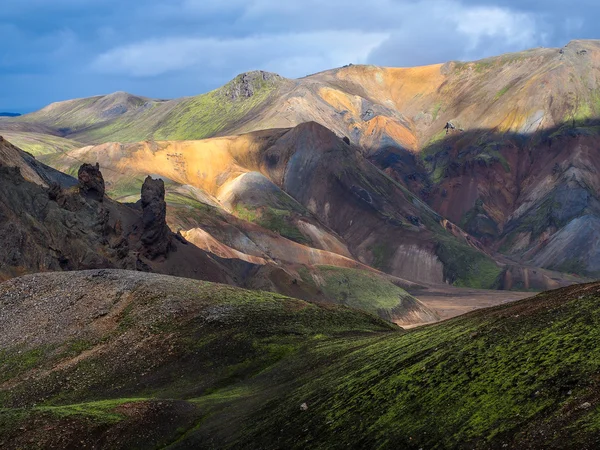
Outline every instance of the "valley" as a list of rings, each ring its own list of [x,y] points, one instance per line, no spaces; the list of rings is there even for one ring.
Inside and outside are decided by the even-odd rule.
[[[599,444],[598,376],[600,243],[600,41],[578,39],[561,48],[540,48],[478,60],[407,68],[349,65],[292,80],[263,70],[244,73],[212,92],[165,101],[122,92],[59,102],[22,116],[0,115],[0,437],[0,448],[531,448],[596,448]]]

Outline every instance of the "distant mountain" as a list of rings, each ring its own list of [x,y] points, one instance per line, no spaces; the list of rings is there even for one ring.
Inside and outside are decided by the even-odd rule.
[[[586,276],[600,275],[600,249],[585,245],[600,236],[600,207],[595,170],[598,163],[592,150],[600,138],[600,41],[574,41],[560,49],[541,48],[472,62],[455,62],[415,68],[385,68],[358,65],[327,71],[294,81],[261,71],[240,75],[225,86],[204,95],[171,100],[153,100],[124,93],[56,103],[34,113],[1,122],[0,128],[13,133],[25,149],[40,154],[60,150],[61,139],[95,145],[110,142],[132,143],[150,140],[186,140],[238,134],[267,129],[289,129],[307,122],[317,122],[356,147],[368,161],[417,198],[412,203],[427,204],[441,217],[453,223],[455,234],[463,233],[489,254],[498,253],[504,267],[497,283],[507,288],[531,288],[530,280],[540,276],[529,269],[539,267]],[[457,284],[465,283],[456,268],[445,273],[444,280]],[[393,255],[414,243],[399,238],[388,251]],[[434,252],[438,263],[455,255],[438,246]],[[460,257],[455,266],[480,267],[471,260]],[[329,208],[343,218],[344,207],[329,203]],[[384,259],[371,255],[361,260],[373,264]],[[490,284],[469,279],[465,284],[481,286]],[[483,270],[477,278],[491,278],[491,271]],[[46,159],[51,164],[61,158],[59,153]],[[41,135],[52,136],[45,148]],[[316,196],[315,202],[327,201]],[[74,149],[64,142],[65,149]]]
[[[22,115],[19,113],[4,112],[0,112],[0,117],[18,117]]]

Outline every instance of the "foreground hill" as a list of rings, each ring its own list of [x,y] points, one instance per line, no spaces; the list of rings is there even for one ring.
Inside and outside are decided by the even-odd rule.
[[[245,291],[226,286],[143,273],[116,271],[94,271],[65,274],[36,274],[0,284],[0,344],[4,350],[0,355],[0,443],[6,448],[38,447],[169,448],[574,448],[596,448],[600,443],[597,375],[600,365],[596,349],[600,344],[597,283],[548,292],[514,304],[483,311],[406,333],[370,316],[346,308],[320,306],[271,294]]]

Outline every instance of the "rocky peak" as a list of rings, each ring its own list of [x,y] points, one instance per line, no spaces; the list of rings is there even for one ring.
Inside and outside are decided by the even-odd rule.
[[[142,216],[143,228],[141,240],[146,250],[146,254],[150,259],[154,259],[159,256],[166,256],[172,247],[171,236],[171,232],[166,222],[166,213],[165,190],[163,179],[154,179],[149,176],[145,180],[142,187],[141,194]]]
[[[249,98],[266,86],[274,85],[277,82],[283,79],[280,75],[263,71],[253,71],[238,75],[238,76],[224,87],[225,95],[233,100],[240,98]]]
[[[80,194],[85,198],[102,202],[105,194],[105,184],[98,162],[94,165],[85,163],[80,168],[78,172],[79,188]]]

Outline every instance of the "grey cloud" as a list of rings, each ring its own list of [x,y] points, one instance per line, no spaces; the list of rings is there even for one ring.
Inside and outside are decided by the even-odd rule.
[[[331,0],[129,0],[3,0],[0,10],[0,80],[3,88],[0,98],[0,109],[24,109],[42,106],[50,101],[121,90],[157,97],[196,94],[218,86],[242,71],[260,68],[293,77],[351,62],[367,62],[380,65],[399,66],[434,63],[455,59],[472,59],[541,45],[554,46],[565,45],[570,39],[598,37],[596,24],[600,16],[600,5],[597,1],[581,0],[566,7],[564,1],[504,0]]]

